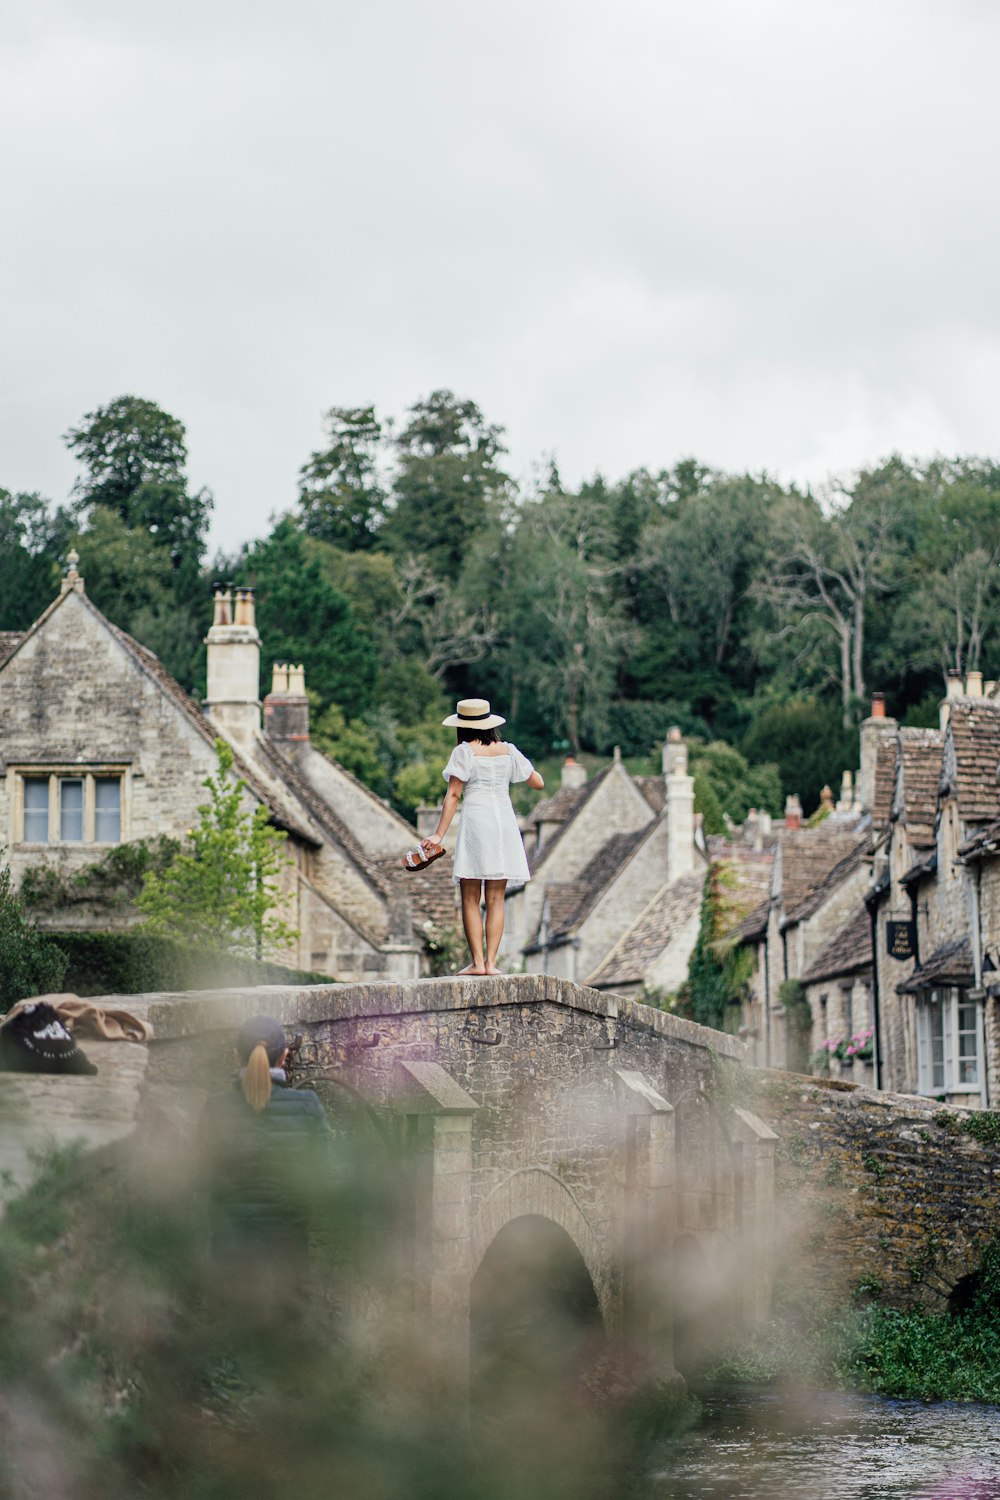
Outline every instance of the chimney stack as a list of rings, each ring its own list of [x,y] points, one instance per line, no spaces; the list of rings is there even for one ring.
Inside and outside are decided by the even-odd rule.
[[[800,828],[802,823],[802,808],[800,800],[797,794],[790,794],[786,797],[785,812],[785,830],[796,830]]]
[[[694,815],[694,780],[688,773],[687,747],[682,738],[679,728],[673,726],[669,731],[663,750],[663,765],[665,774],[668,851],[668,879],[672,881],[690,873],[694,867],[695,820]]]
[[[872,698],[871,713],[862,723],[860,729],[860,766],[857,781],[857,798],[862,809],[869,810],[873,807],[875,790],[875,773],[877,749],[880,740],[895,736],[898,726],[896,720],[886,715],[884,693],[875,693]]]
[[[214,590],[214,619],[206,638],[207,652],[207,695],[203,706],[222,733],[236,740],[247,741],[260,731],[259,673],[260,669],[260,638],[255,623],[254,590],[247,588],[236,588],[234,609],[232,591],[217,584]]]
[[[947,674],[946,698],[941,702],[939,713],[939,720],[941,731],[947,728],[950,715],[950,700],[963,695],[963,684],[961,671],[955,668],[949,668]]]
[[[275,663],[272,670],[272,689],[264,701],[264,730],[268,737],[289,749],[296,745],[309,744],[309,705],[305,690],[304,669],[302,665]]]
[[[561,784],[564,789],[575,790],[583,786],[587,780],[587,773],[586,768],[571,756],[567,756],[562,767],[561,778]]]

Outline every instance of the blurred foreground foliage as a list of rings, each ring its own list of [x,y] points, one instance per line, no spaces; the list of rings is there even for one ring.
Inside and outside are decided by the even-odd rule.
[[[371,1318],[376,1286],[392,1285],[406,1303],[407,1269],[396,1264],[401,1201],[396,1169],[338,1135],[332,1171],[320,1193],[314,1170],[295,1172],[286,1189],[311,1226],[311,1265],[248,1245],[212,1249],[219,1176],[225,1169],[164,1118],[114,1161],[63,1154],[50,1159],[33,1189],[11,1205],[0,1227],[0,1496],[39,1494],[74,1500],[144,1496],[200,1500],[326,1500],[333,1495],[379,1500],[618,1500],[649,1495],[673,1439],[690,1422],[692,1403],[659,1391],[610,1354],[585,1368],[558,1363],[566,1345],[536,1337],[530,1361],[490,1364],[490,1383],[469,1412],[468,1398],[427,1337],[416,1336],[408,1319]]]

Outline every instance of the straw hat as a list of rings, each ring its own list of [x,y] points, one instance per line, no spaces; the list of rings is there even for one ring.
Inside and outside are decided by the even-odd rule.
[[[456,713],[449,716],[442,721],[443,726],[474,729],[489,729],[497,727],[507,722],[504,717],[491,713],[489,700],[474,698],[458,701]]]

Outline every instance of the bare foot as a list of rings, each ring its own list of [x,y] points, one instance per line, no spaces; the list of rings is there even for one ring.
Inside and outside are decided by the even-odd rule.
[[[477,967],[474,965],[470,965],[458,972],[457,977],[470,976],[478,976],[485,977],[487,970],[483,967]]]
[[[488,965],[485,971],[488,976],[498,976],[502,974],[502,971],[494,964],[492,965]]]

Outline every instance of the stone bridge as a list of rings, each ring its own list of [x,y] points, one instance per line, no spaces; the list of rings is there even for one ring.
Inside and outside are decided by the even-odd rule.
[[[147,1015],[155,1030],[148,1086],[161,1090],[225,1088],[233,1072],[233,1032],[248,1016],[267,1011],[302,1036],[298,1077],[337,1081],[326,1097],[373,1106],[389,1149],[413,1162],[414,1199],[407,1254],[415,1309],[448,1342],[451,1359],[467,1358],[471,1319],[491,1298],[490,1275],[505,1275],[504,1247],[532,1227],[562,1253],[564,1274],[578,1278],[604,1331],[643,1351],[663,1377],[673,1374],[673,1303],[691,1304],[688,1274],[700,1284],[714,1265],[725,1279],[734,1263],[743,1267],[728,1298],[726,1317],[760,1317],[770,1303],[765,1243],[772,1217],[774,1133],[731,1099],[744,1048],[733,1039],[637,1003],[546,976],[525,976],[146,996],[123,1002]]]

